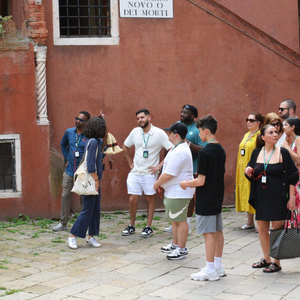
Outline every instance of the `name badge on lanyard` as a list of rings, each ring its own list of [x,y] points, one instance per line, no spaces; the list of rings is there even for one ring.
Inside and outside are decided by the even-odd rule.
[[[149,132],[148,135],[147,141],[145,140],[145,136],[143,132],[142,136],[143,135],[144,144],[145,146],[145,150],[143,150],[143,158],[148,158],[149,154],[149,150],[147,150],[147,147],[150,136]]]
[[[240,153],[242,157],[243,156],[245,155],[245,149],[241,149]]]
[[[79,151],[75,151],[75,156],[76,158],[80,157],[80,155]]]

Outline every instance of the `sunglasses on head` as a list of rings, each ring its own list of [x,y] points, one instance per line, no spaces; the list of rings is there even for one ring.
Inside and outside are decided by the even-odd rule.
[[[246,118],[246,122],[251,122],[251,123],[255,122],[259,121],[258,120]]]
[[[279,107],[278,110],[282,112],[285,110],[289,110],[291,108],[285,108]]]
[[[86,120],[76,117],[75,116],[75,120],[81,122],[86,122]]]

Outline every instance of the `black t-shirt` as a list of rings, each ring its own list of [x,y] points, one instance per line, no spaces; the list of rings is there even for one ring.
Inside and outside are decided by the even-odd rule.
[[[220,144],[216,143],[208,143],[207,146],[200,150],[198,156],[198,174],[206,176],[205,183],[204,185],[196,188],[196,214],[201,215],[216,215],[221,213],[222,206],[224,194],[224,178],[225,168],[226,154],[223,148]]]

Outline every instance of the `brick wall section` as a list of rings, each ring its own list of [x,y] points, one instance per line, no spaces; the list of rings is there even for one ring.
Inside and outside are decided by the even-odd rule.
[[[45,12],[44,5],[42,4],[36,3],[35,1],[31,0],[24,0],[25,2],[25,16],[27,31],[27,36],[34,41],[35,44],[42,45],[46,45],[46,41],[48,33],[48,31],[46,28],[45,16]]]

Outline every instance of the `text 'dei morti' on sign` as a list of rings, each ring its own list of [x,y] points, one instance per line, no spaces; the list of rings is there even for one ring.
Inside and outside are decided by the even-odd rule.
[[[131,18],[135,17],[138,18],[173,18],[173,0],[120,0],[120,17],[124,17]]]

